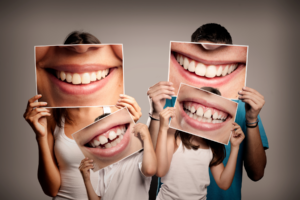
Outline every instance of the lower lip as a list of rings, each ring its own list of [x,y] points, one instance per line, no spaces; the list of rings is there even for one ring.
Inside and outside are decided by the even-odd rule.
[[[95,148],[85,147],[88,151],[94,155],[98,156],[99,157],[112,157],[124,151],[128,145],[129,144],[130,136],[130,126],[129,126],[123,137],[123,138],[120,143],[118,143],[115,147],[107,148],[109,149]]]
[[[209,78],[203,76],[199,76],[197,75],[193,72],[189,72],[189,71],[184,69],[177,61],[172,53],[171,54],[171,61],[175,67],[175,68],[186,80],[194,85],[204,86],[219,87],[227,83],[241,72],[245,66],[244,64],[239,64],[235,71],[228,75],[219,77]]]
[[[57,78],[52,74],[50,74],[50,78],[51,80],[59,89],[61,91],[64,93],[72,95],[83,95],[92,94],[99,90],[106,85],[113,75],[116,68],[110,68],[110,71],[108,76],[103,79],[87,84],[82,84],[76,85],[62,81]]]
[[[184,119],[186,122],[186,123],[195,128],[202,131],[212,131],[217,130],[221,128],[226,125],[230,121],[231,117],[232,116],[228,116],[224,122],[220,123],[213,123],[201,122],[192,118],[187,115],[183,109],[182,104],[181,102],[180,104],[180,112],[183,117],[183,121]]]

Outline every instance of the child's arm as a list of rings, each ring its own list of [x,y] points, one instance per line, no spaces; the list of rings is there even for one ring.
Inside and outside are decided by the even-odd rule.
[[[242,142],[245,137],[243,132],[241,128],[237,123],[233,123],[234,127],[233,128],[233,132],[230,139],[231,145],[231,150],[229,158],[225,169],[223,163],[220,164],[216,166],[213,166],[210,168],[214,178],[217,184],[221,189],[226,190],[230,187],[234,177],[239,148],[240,143]]]
[[[92,186],[90,179],[90,169],[93,169],[93,161],[92,159],[84,158],[81,162],[79,168],[80,171],[82,175],[87,192],[88,198],[90,200],[101,200],[101,196],[100,198],[95,192]]]
[[[154,151],[152,142],[150,134],[148,128],[145,124],[139,123],[134,126],[134,131],[133,131],[136,136],[139,134],[144,145],[144,151],[142,165],[141,169],[142,173],[146,176],[151,176],[155,175],[157,168],[157,163],[156,156]]]
[[[171,107],[169,107],[165,109],[160,113],[160,125],[158,135],[156,148],[157,164],[157,171],[156,175],[160,177],[162,177],[166,175],[169,170],[172,159],[172,158],[174,151],[175,146],[174,148],[175,141],[174,134],[168,134],[168,130],[169,128],[168,126],[170,117],[175,117],[175,108]]]

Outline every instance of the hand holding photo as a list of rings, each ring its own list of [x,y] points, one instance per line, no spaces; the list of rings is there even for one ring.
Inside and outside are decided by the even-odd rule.
[[[133,127],[135,124],[127,108],[124,108],[111,114],[82,129],[77,132],[72,134],[74,139],[81,150],[85,157],[92,159],[94,162],[94,171],[96,171],[121,160],[125,158],[142,149],[142,143],[140,139],[134,135],[133,131]]]
[[[238,99],[238,92],[246,85],[246,70],[247,60],[248,46],[221,44],[204,43],[182,42],[170,42],[169,78],[168,80],[174,84],[175,94],[177,94],[181,82],[200,88],[206,86],[216,88],[218,88],[224,97],[234,99]]]
[[[208,87],[204,87],[200,89],[181,83],[179,89],[178,96],[175,105],[175,118],[171,120],[170,127],[184,132],[218,142],[224,144],[228,144],[230,138],[231,132],[233,126],[232,124],[235,120],[236,113],[237,109],[237,103],[223,97],[219,96],[220,94],[219,90],[214,88]]]
[[[49,107],[62,107],[110,105],[115,105],[119,97],[119,95],[124,93],[123,70],[123,59],[122,44],[116,44],[110,45],[108,44],[79,44],[75,45],[45,46],[35,46],[36,76],[36,82],[37,94],[42,94],[42,98],[38,100],[47,102]]]

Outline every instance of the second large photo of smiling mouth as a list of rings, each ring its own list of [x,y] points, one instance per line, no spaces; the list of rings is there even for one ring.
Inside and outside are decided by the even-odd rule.
[[[224,97],[228,98],[237,99],[238,93],[245,85],[246,76],[247,46],[243,46],[212,44],[209,45],[216,45],[218,48],[212,50],[208,50],[203,47],[201,43],[171,42],[169,69],[169,81],[174,84],[175,92],[177,94],[180,83],[185,83],[199,88],[207,86],[217,88],[221,91]]]
[[[73,134],[72,135],[82,152],[86,157],[93,159],[94,163],[94,171],[96,171],[121,160],[137,152],[142,149],[142,144],[141,139],[133,135],[133,130],[134,122],[126,108],[124,108],[113,113],[108,116],[101,119]]]
[[[123,58],[122,45],[93,44],[89,45],[81,44],[83,45],[41,46],[35,46],[37,94],[42,94],[42,98],[38,101],[44,101],[48,103],[47,107],[67,107],[92,106],[115,105],[119,97],[119,95],[124,93]],[[118,54],[114,51],[118,50]]]
[[[211,93],[202,89],[196,88],[185,84],[181,84],[175,106],[175,118],[171,120],[170,127],[178,130],[224,144],[228,143],[230,137],[232,124],[235,118],[237,107],[237,103],[234,102],[220,96]]]

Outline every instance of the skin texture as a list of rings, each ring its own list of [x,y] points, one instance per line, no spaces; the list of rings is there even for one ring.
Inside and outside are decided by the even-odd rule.
[[[92,124],[77,132],[72,135],[81,150],[85,156],[90,158],[94,160],[95,167],[94,171],[101,169],[122,159],[136,152],[142,148],[142,144],[140,139],[134,135],[133,130],[134,122],[131,117],[127,109],[122,109]],[[92,140],[95,137],[99,135],[99,133],[103,133],[118,125],[123,125],[128,123],[129,125],[127,129],[126,134],[129,134],[129,140],[128,144],[125,149],[121,152],[113,156],[105,157],[100,156],[89,151],[90,148],[83,146]],[[125,139],[125,134],[123,139],[117,146],[119,146]],[[91,148],[94,149],[96,148]]]
[[[78,106],[112,105],[115,105],[119,97],[119,94],[123,94],[123,76],[122,45],[96,45],[58,46],[44,46],[36,47],[36,65],[37,87],[37,92],[43,95],[40,101],[47,101],[49,107]],[[70,83],[66,83],[63,85],[79,88],[75,95],[67,93],[59,86],[62,81],[56,78],[56,76],[49,72],[49,69],[61,71],[68,71],[81,73],[88,72],[93,72],[99,70],[109,69],[111,70],[109,75],[103,79],[87,84],[73,85]],[[101,85],[97,84],[96,90],[86,94],[88,84],[89,86],[94,85],[101,82]],[[66,70],[66,66],[68,66],[67,70]]]
[[[35,134],[36,139],[38,146],[39,154],[38,177],[41,186],[45,194],[54,198],[57,194],[61,185],[61,181],[60,174],[56,160],[54,152],[54,140],[53,133],[56,125],[51,115],[51,109],[43,108],[48,104],[45,102],[36,102],[36,100],[40,99],[42,95],[37,95],[28,100],[27,107],[23,116],[32,128]],[[65,133],[68,138],[73,139],[71,134],[81,129],[94,122],[95,118],[104,113],[102,108],[93,107],[91,108],[68,108],[67,110],[69,114],[72,121],[71,123],[65,123],[64,129]],[[133,108],[130,112],[131,116],[136,116],[135,119],[137,122],[139,116],[141,116],[140,109],[134,99],[133,104],[127,103],[123,104],[127,107],[131,107]],[[111,107],[112,113],[119,109],[117,107]],[[130,101],[128,98],[133,99],[126,95],[121,98]]]
[[[174,108],[169,107],[160,112],[160,125],[157,143],[156,150],[157,161],[158,165],[157,172],[156,176],[162,177],[166,175],[170,168],[173,155],[177,149],[180,143],[180,137],[176,142],[175,139],[174,133],[168,131],[169,127],[168,128],[169,118],[176,118],[175,112]],[[228,162],[225,168],[222,162],[218,165],[210,167],[215,180],[218,185],[221,189],[225,190],[229,188],[232,182],[234,175],[236,166],[236,162],[240,143],[242,142],[245,136],[240,127],[240,126],[235,123],[232,123],[232,127],[233,133],[230,139],[231,143],[231,150]],[[201,138],[195,136],[191,138],[191,142],[196,145],[199,145],[205,149],[209,148],[205,141]]]
[[[245,67],[247,55],[247,47],[237,46],[217,46],[217,48],[208,48],[212,50],[205,49],[201,44],[172,42],[171,45],[171,53],[170,64],[169,81],[172,82],[175,89],[175,94],[179,93],[178,92],[179,86],[181,82],[199,88],[206,86],[211,87],[218,88],[223,96],[227,98],[231,98],[235,99],[239,98],[237,92],[244,87],[246,74],[246,67]],[[224,83],[216,85],[212,83],[212,80],[220,79],[224,79],[225,77],[206,78],[201,76],[196,75],[194,72],[190,72],[187,70],[182,71],[183,67],[179,65],[177,61],[172,52],[176,52],[182,54],[195,60],[202,61],[207,65],[212,64],[220,64],[224,63],[228,64],[233,63],[243,63],[243,65],[239,65],[240,71],[237,70],[231,74],[226,76],[231,76],[230,80]],[[191,74],[191,77],[186,77],[181,74]],[[206,81],[204,84],[201,80]]]
[[[144,152],[141,170],[144,175],[149,177],[155,175],[155,174],[157,170],[157,163],[155,151],[154,151],[152,142],[148,128],[145,124],[137,123],[139,124],[135,124],[133,128],[133,132],[135,136],[140,138],[143,142]],[[93,160],[88,158],[86,158],[82,160],[80,164],[79,169],[81,173],[87,190],[89,200],[100,200],[101,198],[102,197],[98,197],[93,188],[91,184],[90,177],[90,169],[93,169]],[[134,188],[134,185],[130,186]],[[123,198],[126,199],[126,197]]]
[[[171,120],[170,127],[181,130],[185,132],[218,142],[223,144],[227,144],[230,138],[232,124],[235,118],[237,107],[237,103],[221,97],[217,95],[192,87],[182,84],[179,91],[175,106],[175,114],[176,118],[175,120]],[[204,105],[207,101],[207,107],[214,108],[223,111],[229,115],[228,119],[221,124],[225,124],[216,130],[205,130],[200,127],[195,127],[188,123],[188,121],[194,121],[188,116],[187,116],[183,110],[183,101],[203,102]],[[204,124],[203,127],[206,124],[202,122],[198,122],[197,124]]]

